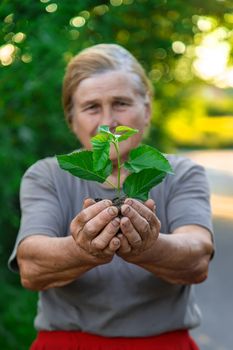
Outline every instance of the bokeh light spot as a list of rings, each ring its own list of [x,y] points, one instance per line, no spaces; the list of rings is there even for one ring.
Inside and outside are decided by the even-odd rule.
[[[180,41],[176,41],[172,43],[172,50],[177,54],[183,54],[185,51],[186,47],[184,43]]]
[[[30,63],[32,60],[32,56],[29,54],[23,54],[21,57],[22,62],[26,63]]]
[[[77,17],[73,17],[70,21],[70,24],[75,27],[81,27],[85,25],[86,21],[84,17],[80,16],[75,16]]]
[[[12,44],[7,44],[0,47],[0,60],[1,64],[5,66],[10,65],[13,61],[13,56],[15,52],[15,46]]]
[[[10,14],[4,18],[4,22],[8,24],[9,24],[13,23],[14,15],[12,12],[11,14]]]
[[[110,4],[113,6],[118,6],[122,5],[123,1],[124,0],[110,0]]]
[[[52,13],[57,11],[58,7],[59,6],[55,3],[53,3],[48,5],[47,5],[45,9],[48,13]]]
[[[199,18],[197,22],[197,26],[199,29],[199,30],[204,32],[209,31],[212,29],[212,22],[207,18]]]
[[[79,15],[85,19],[88,20],[90,17],[90,12],[85,10],[83,11],[81,11]]]
[[[109,11],[109,7],[106,5],[101,5],[94,7],[93,11],[94,13],[95,14],[101,16],[105,14],[105,13]]]
[[[78,39],[80,34],[78,30],[73,29],[69,31],[70,36],[71,40],[77,40]]]
[[[16,43],[21,43],[24,39],[25,41],[26,35],[24,33],[20,32],[16,33],[12,38],[12,40]]]

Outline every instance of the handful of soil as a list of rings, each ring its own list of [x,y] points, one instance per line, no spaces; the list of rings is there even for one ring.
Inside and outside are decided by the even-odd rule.
[[[113,206],[116,206],[118,209],[119,213],[118,217],[122,217],[121,212],[121,207],[123,204],[126,198],[126,196],[122,197],[116,197],[112,199]],[[101,198],[96,198],[94,199],[97,203],[98,202],[102,200],[104,199]]]
[[[127,197],[125,196],[123,197],[116,197],[112,199],[112,201],[113,205],[117,207],[118,209],[118,217],[120,218],[122,217],[121,210],[121,206],[122,206],[124,202]],[[95,198],[94,200],[97,202],[101,201],[103,199],[101,198]],[[121,229],[119,229],[117,233],[117,234],[121,233]]]

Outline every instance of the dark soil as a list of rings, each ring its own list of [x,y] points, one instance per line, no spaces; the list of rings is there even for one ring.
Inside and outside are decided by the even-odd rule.
[[[112,199],[112,201],[113,205],[117,207],[119,211],[119,217],[121,216],[120,214],[120,210],[122,205],[124,202],[126,198],[127,197],[116,197]],[[97,202],[101,201],[104,198],[95,198],[94,200]]]

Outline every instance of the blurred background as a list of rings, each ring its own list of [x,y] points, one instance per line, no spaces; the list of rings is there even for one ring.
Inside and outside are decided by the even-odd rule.
[[[197,295],[203,310],[203,325],[193,332],[202,350],[232,350],[233,277],[232,273],[233,199],[233,0],[191,1],[173,0],[82,0],[77,1],[47,0],[2,0],[0,4],[0,179],[1,185],[0,208],[0,277],[1,281],[0,304],[0,347],[4,350],[27,350],[35,334],[32,325],[36,309],[37,294],[21,289],[18,276],[7,269],[7,260],[12,249],[19,225],[20,212],[18,195],[20,180],[26,168],[40,158],[73,150],[79,145],[65,124],[61,103],[61,89],[65,66],[73,55],[89,45],[105,42],[121,44],[133,53],[144,66],[154,84],[155,94],[152,127],[145,141],[163,151],[186,154],[206,167],[212,193],[212,202],[217,249],[215,258],[211,265],[209,278],[203,285],[197,286]]]

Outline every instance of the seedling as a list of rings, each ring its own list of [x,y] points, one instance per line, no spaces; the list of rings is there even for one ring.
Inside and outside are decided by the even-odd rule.
[[[130,151],[128,161],[122,163],[119,148],[119,143],[138,133],[138,130],[125,126],[119,126],[115,128],[115,133],[111,133],[108,126],[103,125],[99,127],[98,132],[91,140],[93,150],[80,150],[67,154],[61,155],[57,155],[58,162],[61,168],[80,178],[88,180],[95,181],[102,183],[106,182],[116,190],[118,197],[121,197],[121,189],[120,185],[121,181],[121,168],[123,167],[129,171],[129,174],[124,181],[122,190],[125,196],[135,198],[144,201],[148,199],[150,189],[162,182],[167,174],[174,174],[171,166],[163,154],[156,149],[150,146],[142,144]],[[114,147],[117,155],[117,165],[118,171],[117,182],[117,186],[111,183],[108,178],[112,172],[112,163],[109,157],[111,143]]]

